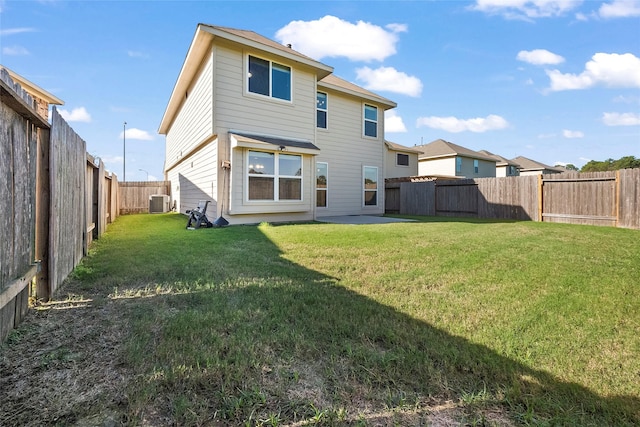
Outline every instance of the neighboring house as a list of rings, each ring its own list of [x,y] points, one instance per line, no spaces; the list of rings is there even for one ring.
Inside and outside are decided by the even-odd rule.
[[[199,200],[211,200],[207,212],[210,217],[223,216],[230,224],[311,220],[320,216],[368,214],[380,215],[384,213],[384,111],[396,107],[394,102],[332,75],[333,68],[251,31],[199,24],[160,124],[159,133],[166,135],[165,179],[172,182],[172,193],[180,213],[195,208]]]
[[[519,176],[519,171],[520,165],[513,161],[496,154],[494,154],[486,150],[480,150],[478,152],[492,158],[496,160],[496,177],[500,177]]]
[[[496,177],[496,160],[491,157],[441,139],[439,139],[430,143],[413,147],[421,152],[419,159],[418,174],[421,176],[460,177],[469,178],[492,177]]]
[[[64,105],[64,102],[55,96],[18,74],[0,64],[0,70],[6,70],[6,71],[14,82],[19,84],[25,92],[26,92],[33,98],[33,104],[32,106],[41,117],[46,121],[48,121],[48,113],[50,105]]]
[[[559,167],[555,167],[549,166],[522,156],[512,159],[512,161],[520,165],[520,175],[523,176],[532,175],[549,174],[553,174],[567,172],[564,168]]]
[[[384,179],[414,176],[418,175],[418,156],[421,152],[418,150],[388,141],[385,141],[386,149],[384,171]]]

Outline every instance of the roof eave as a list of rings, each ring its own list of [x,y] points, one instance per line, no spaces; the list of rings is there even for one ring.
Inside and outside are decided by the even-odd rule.
[[[397,103],[383,97],[372,94],[367,94],[332,84],[327,82],[319,81],[317,86],[348,94],[352,96],[368,100],[374,102],[383,106],[385,111],[397,107]]]
[[[46,101],[51,105],[64,105],[64,101],[33,83],[6,67],[2,65],[1,67],[5,69],[14,82],[19,83],[21,87],[27,91],[36,95],[37,97]]]

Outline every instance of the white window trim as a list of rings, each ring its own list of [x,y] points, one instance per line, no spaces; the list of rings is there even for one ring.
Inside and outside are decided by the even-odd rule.
[[[319,130],[327,131],[329,128],[329,118],[328,111],[329,97],[327,92],[323,92],[323,91],[318,90],[315,92],[324,94],[326,97],[326,102],[327,108],[323,109],[317,107],[317,105],[316,106],[316,129],[321,129]],[[318,127],[317,118],[317,112],[318,110],[323,111],[326,113],[326,127]],[[317,103],[317,99],[316,98],[316,103]]]
[[[249,149],[245,151],[245,164],[243,173],[245,180],[244,191],[244,202],[247,204],[272,204],[276,203],[281,204],[294,203],[296,204],[304,202],[304,156],[300,154],[284,152],[283,153],[272,151],[253,149]],[[274,186],[274,200],[253,200],[249,199],[249,177],[256,177],[273,178]],[[249,164],[250,152],[261,152],[270,154],[274,154],[274,175],[253,174],[249,174]],[[300,199],[289,199],[279,200],[279,179],[282,178],[293,178],[300,179],[301,183],[301,190]],[[279,175],[279,154],[292,155],[300,157],[301,163],[301,175],[299,176]]]
[[[380,110],[378,106],[372,104],[362,103],[362,136],[365,138],[378,139],[380,134],[378,125],[379,123]],[[366,126],[365,125],[366,121],[373,122],[375,121],[366,118],[366,106],[372,107],[376,109],[376,121],[375,119],[376,129],[376,136],[372,136],[366,135],[365,130]]]
[[[379,168],[376,166],[363,165],[362,172],[362,208],[374,208],[379,206],[380,185],[379,172]],[[365,197],[365,192],[369,191],[373,191],[373,190],[365,188],[365,177],[366,175],[364,170],[368,168],[372,168],[376,169],[376,205],[366,205],[365,202],[366,198]]]
[[[320,190],[324,190],[326,194],[325,198],[326,200],[326,206],[317,206],[317,199],[316,202],[316,209],[325,209],[329,208],[329,167],[328,162],[316,162],[316,166],[318,164],[322,164],[326,165],[327,185],[326,189],[321,189],[317,187],[317,174],[315,178],[316,199],[317,197],[317,192]]]
[[[250,53],[245,54],[245,95],[271,101],[284,103],[285,104],[293,104],[294,92],[294,69],[290,65],[271,60],[261,56]],[[269,63],[269,95],[264,95],[259,93],[251,92],[249,89],[249,58],[252,57],[266,61]],[[289,68],[290,72],[290,100],[283,99],[272,96],[273,90],[272,65],[274,62],[279,65]]]

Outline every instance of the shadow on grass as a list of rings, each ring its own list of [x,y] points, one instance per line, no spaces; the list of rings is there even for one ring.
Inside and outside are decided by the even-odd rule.
[[[317,273],[285,259],[281,250],[257,226],[184,231],[183,215],[166,215],[143,218],[122,218],[76,273],[76,280],[67,291],[77,289],[108,295],[133,327],[125,349],[125,360],[139,374],[129,387],[128,416],[135,420],[170,420],[179,424],[195,425],[219,422],[231,425],[268,420],[275,425],[314,419],[322,424],[353,423],[369,412],[369,422],[385,422],[385,415],[376,421],[375,413],[404,410],[418,412],[432,402],[462,402],[462,422],[483,419],[485,411],[499,409],[507,421],[519,424],[629,425],[640,421],[640,401],[634,396],[603,397],[577,384],[567,383],[498,354],[487,347],[450,334],[341,286],[339,278]]]

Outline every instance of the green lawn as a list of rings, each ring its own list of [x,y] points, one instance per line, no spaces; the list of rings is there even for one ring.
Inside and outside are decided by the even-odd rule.
[[[315,224],[236,226],[219,229],[185,230],[186,217],[177,214],[121,216],[95,245],[60,294],[102,294],[108,303],[117,305],[129,328],[120,352],[124,364],[135,374],[127,384],[124,420],[133,425],[152,418],[182,425],[281,425],[302,424],[403,425],[438,421],[438,413],[457,423],[536,425],[630,425],[640,422],[640,231],[610,228],[526,222],[491,222],[420,217],[418,222],[378,225],[345,225]]]

